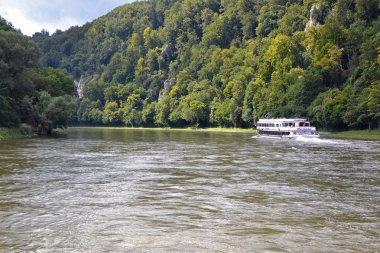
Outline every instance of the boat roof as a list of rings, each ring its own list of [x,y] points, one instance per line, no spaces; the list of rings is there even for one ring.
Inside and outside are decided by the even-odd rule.
[[[259,119],[258,123],[273,123],[290,122],[303,122],[308,121],[307,119],[303,118],[266,118],[264,119]]]

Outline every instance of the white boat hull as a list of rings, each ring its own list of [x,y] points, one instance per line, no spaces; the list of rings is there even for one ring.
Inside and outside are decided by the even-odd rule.
[[[262,134],[258,134],[253,136],[251,137],[253,138],[263,138],[280,139],[289,139],[306,138],[319,138],[320,136],[319,134],[309,135],[274,135]]]

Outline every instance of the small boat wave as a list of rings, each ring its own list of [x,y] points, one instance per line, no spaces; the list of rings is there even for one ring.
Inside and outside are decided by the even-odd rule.
[[[299,136],[293,139],[300,142],[316,143],[327,144],[348,144],[350,143],[343,142],[340,140],[326,139],[320,138],[316,138],[301,136]]]

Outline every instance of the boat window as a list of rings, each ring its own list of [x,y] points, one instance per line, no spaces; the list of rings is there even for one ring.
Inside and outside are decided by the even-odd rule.
[[[304,122],[299,122],[299,126],[301,127],[304,126]]]
[[[310,126],[310,123],[309,122],[305,122],[305,126]]]
[[[276,127],[279,127],[279,124],[276,124]]]
[[[283,123],[283,124],[286,128],[288,125],[288,123]]]

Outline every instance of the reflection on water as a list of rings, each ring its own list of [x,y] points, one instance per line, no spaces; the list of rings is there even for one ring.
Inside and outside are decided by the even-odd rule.
[[[380,212],[380,142],[375,142],[343,140],[292,141],[252,139],[248,134],[202,133],[178,131],[125,130],[118,129],[70,129],[66,138],[18,140],[0,143],[0,252],[130,252],[351,252],[373,252],[380,248],[379,238]]]

